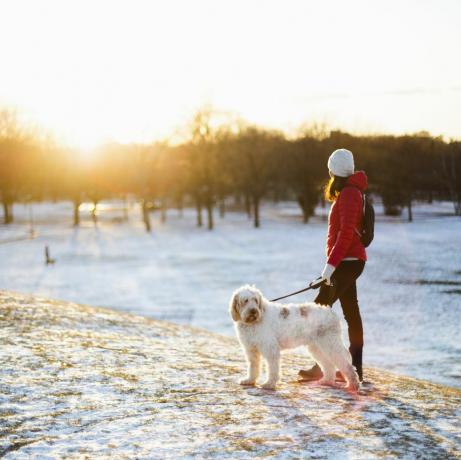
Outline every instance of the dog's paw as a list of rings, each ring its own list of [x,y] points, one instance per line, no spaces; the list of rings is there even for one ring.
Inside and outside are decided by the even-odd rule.
[[[319,385],[335,387],[337,387],[337,385],[335,381],[334,380],[330,380],[322,378],[318,382]]]
[[[350,384],[348,384],[344,387],[346,391],[350,392],[351,393],[357,393],[360,387],[361,386],[352,383]]]
[[[268,382],[264,382],[261,386],[262,389],[269,390],[275,390],[276,388],[276,384],[272,382],[266,381]]]
[[[247,386],[254,386],[256,382],[255,381],[250,379],[246,378],[245,379],[241,379],[239,382],[240,385]]]

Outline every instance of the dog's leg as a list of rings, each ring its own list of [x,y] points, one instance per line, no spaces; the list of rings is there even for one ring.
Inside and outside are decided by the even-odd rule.
[[[248,366],[248,373],[246,378],[242,379],[239,383],[242,385],[247,385],[251,386],[255,384],[260,372],[261,362],[261,356],[259,352],[256,348],[245,349]]]
[[[335,386],[335,367],[333,363],[328,356],[324,351],[322,346],[317,343],[312,343],[308,345],[309,352],[319,365],[323,373],[323,377],[319,381],[320,384],[326,385]]]
[[[262,384],[262,388],[270,390],[274,390],[279,379],[280,373],[280,350],[277,345],[273,345],[273,346],[267,349],[262,351],[264,357],[267,363],[267,380]]]
[[[352,365],[352,361],[351,356],[349,352],[344,346],[341,339],[337,338],[339,339],[333,341],[332,344],[331,356],[335,364],[345,378],[347,382],[346,389],[356,392],[359,388],[360,383],[359,382],[357,373]]]

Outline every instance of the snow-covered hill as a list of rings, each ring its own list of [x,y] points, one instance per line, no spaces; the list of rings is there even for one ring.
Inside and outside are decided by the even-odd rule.
[[[326,209],[319,208],[307,225],[302,224],[299,205],[289,202],[264,205],[261,210],[262,228],[255,230],[247,216],[239,212],[229,212],[224,219],[216,218],[216,228],[212,232],[195,226],[195,210],[185,209],[182,217],[174,210],[169,211],[167,222],[162,223],[157,214],[153,215],[153,233],[147,234],[143,228],[137,206],[130,209],[128,222],[118,222],[123,214],[118,202],[101,203],[98,212],[99,224],[95,227],[88,214],[88,207],[82,206],[82,227],[71,228],[72,204],[61,202],[33,204],[35,238],[27,239],[29,208],[23,205],[14,206],[16,224],[0,227],[0,288],[106,307],[203,328],[233,337],[232,323],[227,313],[227,303],[233,290],[244,283],[255,283],[269,299],[298,290],[319,275],[325,260]],[[414,223],[408,224],[404,218],[385,217],[378,203],[375,239],[368,249],[369,261],[357,283],[365,334],[364,362],[390,371],[461,388],[460,310],[461,260],[460,248],[461,218],[452,216],[452,203],[435,203],[431,205],[419,203],[414,206]],[[44,261],[44,245],[50,246],[51,257],[56,259],[56,264],[45,266]],[[301,301],[314,299],[313,291],[292,298]],[[340,314],[340,305],[333,307]]]
[[[257,388],[245,389],[236,383],[245,368],[237,340],[201,330],[103,309],[0,291],[0,456],[10,459],[49,458],[130,458],[158,459],[203,458],[384,458],[458,458],[461,454],[461,432],[459,425],[461,410],[461,391],[372,369],[366,369],[366,382],[358,396],[353,397],[340,389],[331,389],[312,384],[301,385],[294,382],[298,369],[308,364],[306,357],[293,353],[283,356],[284,377],[278,392],[269,392]]]

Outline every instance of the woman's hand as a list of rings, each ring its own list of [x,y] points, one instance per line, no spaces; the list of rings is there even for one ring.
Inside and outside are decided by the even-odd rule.
[[[332,265],[327,263],[324,268],[321,275],[322,278],[325,282],[325,284],[330,285],[331,285],[331,277],[336,268]]]

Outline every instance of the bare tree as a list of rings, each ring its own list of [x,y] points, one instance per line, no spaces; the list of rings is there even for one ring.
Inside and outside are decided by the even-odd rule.
[[[28,193],[27,188],[31,185],[33,160],[32,157],[37,151],[34,145],[34,140],[31,134],[20,122],[15,111],[6,109],[0,111],[0,192],[4,216],[4,223],[9,224],[13,222],[13,204],[19,197],[22,194]]]
[[[232,143],[232,160],[233,166],[232,171],[235,181],[248,201],[252,211],[253,220],[255,228],[260,227],[260,206],[262,198],[267,192],[274,179],[277,164],[280,160],[280,147],[282,138],[278,133],[266,131],[255,127],[247,127],[242,131],[234,135],[234,139]]]
[[[309,219],[314,213],[319,197],[319,193],[325,168],[325,155],[323,154],[324,148],[319,140],[305,134],[303,138],[295,140],[291,143],[291,147],[288,158],[289,159],[287,176],[291,189],[294,191],[297,201],[301,208],[303,216],[303,222],[307,223]]]
[[[207,228],[212,231],[214,225],[213,218],[213,210],[215,199],[215,174],[216,160],[215,155],[216,149],[212,124],[213,110],[209,107],[204,107],[196,112],[190,125],[191,137],[191,141],[189,147],[189,181],[196,204],[197,214],[197,225],[202,226],[202,206],[205,207],[207,214]]]
[[[448,188],[452,202],[453,202],[455,216],[461,216],[461,142],[457,141],[451,141],[441,154],[441,166],[443,184]]]

